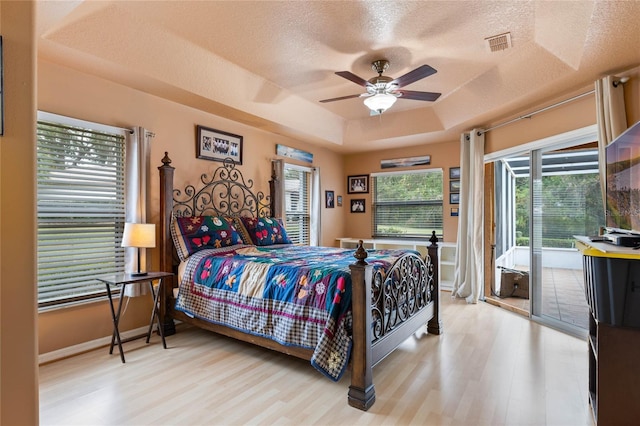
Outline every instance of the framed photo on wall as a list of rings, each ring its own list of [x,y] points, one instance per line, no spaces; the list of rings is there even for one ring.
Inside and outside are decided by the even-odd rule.
[[[449,178],[452,179],[460,179],[460,167],[453,167],[449,168]]]
[[[461,184],[460,185],[460,180],[450,180],[450,192],[455,193],[460,192]]]
[[[197,158],[215,161],[224,161],[230,158],[235,164],[242,165],[243,136],[241,136],[198,125],[197,128],[196,153]]]
[[[325,192],[325,204],[326,208],[334,208],[334,191],[330,191],[328,190],[326,191]]]
[[[365,213],[365,199],[352,199],[351,201],[351,205],[350,209],[351,213]]]
[[[351,194],[356,193],[369,193],[369,175],[355,175],[353,176],[348,176],[347,185],[347,193]]]
[[[450,193],[450,204],[459,204],[460,202],[460,194],[458,193]]]
[[[343,199],[341,195],[338,195],[337,198],[337,205],[338,207],[342,207],[343,203]]]

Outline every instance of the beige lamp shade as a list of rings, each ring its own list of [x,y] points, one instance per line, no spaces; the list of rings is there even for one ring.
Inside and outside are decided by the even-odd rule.
[[[152,248],[156,246],[155,229],[155,224],[131,223],[125,223],[121,247],[133,247],[137,248],[137,272],[131,272],[135,276],[146,275],[147,273],[141,269],[141,263],[140,248]]]
[[[122,241],[122,247],[152,248],[156,247],[156,241],[155,224],[129,223],[125,223]]]

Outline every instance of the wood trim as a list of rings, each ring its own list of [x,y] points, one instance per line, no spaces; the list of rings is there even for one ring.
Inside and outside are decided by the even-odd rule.
[[[495,164],[493,162],[484,164],[484,225],[484,233],[485,237],[484,244],[484,292],[485,296],[491,295],[492,281],[495,276],[495,266],[494,262],[495,250],[496,227],[495,218],[495,186],[494,182]]]

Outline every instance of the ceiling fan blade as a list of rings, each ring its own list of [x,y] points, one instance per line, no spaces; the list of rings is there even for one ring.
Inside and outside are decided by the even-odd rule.
[[[360,97],[362,96],[361,94],[357,94],[355,95],[351,95],[334,98],[327,99],[321,100],[318,102],[324,103],[342,100]]]
[[[435,69],[428,65],[423,65],[419,67],[400,77],[394,80],[389,84],[395,84],[399,88],[406,86],[414,82],[427,77],[437,72]]]
[[[343,71],[339,72],[335,72],[335,74],[353,82],[361,86],[365,87],[372,86],[372,84],[360,77],[348,71]]]
[[[438,99],[441,95],[441,93],[429,92],[414,91],[404,90],[398,90],[394,92],[401,94],[401,98],[406,99],[424,101],[434,101]]]

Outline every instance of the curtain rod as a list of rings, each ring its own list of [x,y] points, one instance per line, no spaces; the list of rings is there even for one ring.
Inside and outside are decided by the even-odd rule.
[[[478,136],[479,136],[490,131],[523,119],[528,119],[535,115],[570,102],[574,101],[583,97],[593,94],[596,90],[590,90],[590,91],[577,95],[573,97],[548,106],[532,112],[528,114],[518,117],[508,121],[489,128],[482,131],[478,131]]]

